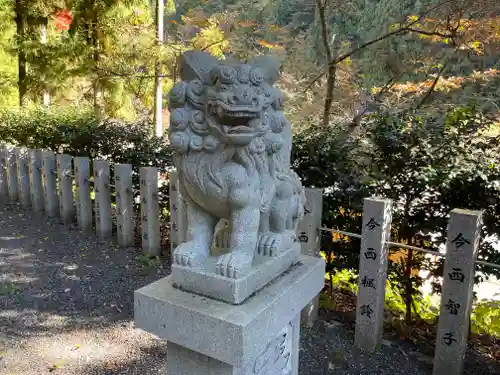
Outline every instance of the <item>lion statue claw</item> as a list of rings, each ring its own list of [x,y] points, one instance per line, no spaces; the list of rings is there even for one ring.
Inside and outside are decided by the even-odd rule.
[[[187,203],[187,242],[178,246],[174,253],[174,262],[179,265],[190,267],[200,266],[210,255],[213,246],[227,250],[217,258],[215,273],[232,279],[243,277],[250,270],[255,254],[271,257],[276,257],[293,245],[298,222],[302,218],[305,200],[304,191],[300,179],[290,168],[292,133],[291,126],[282,113],[283,100],[280,90],[272,86],[279,75],[279,64],[270,57],[261,57],[246,63],[231,63],[218,60],[207,53],[193,51],[183,54],[181,81],[172,89],[169,99],[170,119],[169,140],[174,153],[174,163],[178,171],[180,191]],[[228,225],[214,233],[215,227],[221,218],[228,220]]]

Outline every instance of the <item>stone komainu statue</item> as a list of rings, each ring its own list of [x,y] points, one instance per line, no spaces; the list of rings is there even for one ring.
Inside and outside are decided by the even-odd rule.
[[[304,192],[300,179],[290,168],[292,137],[291,126],[282,113],[283,99],[280,90],[272,86],[279,76],[279,63],[271,57],[264,56],[245,63],[230,63],[216,59],[208,53],[193,51],[183,54],[182,61],[181,81],[172,90],[169,97],[170,117],[169,138],[174,154],[174,162],[178,172],[180,192],[187,203],[187,240],[174,250],[174,262],[179,265],[190,267],[200,266],[211,254],[212,243],[227,250],[218,258],[215,272],[229,278],[242,278],[250,269],[256,253],[273,257],[278,256],[293,244],[298,223],[302,217],[305,200]],[[229,224],[214,234],[215,227],[221,218],[227,219]]]

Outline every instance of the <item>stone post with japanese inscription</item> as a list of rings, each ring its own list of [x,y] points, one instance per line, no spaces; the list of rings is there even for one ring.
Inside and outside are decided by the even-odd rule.
[[[114,180],[116,196],[117,224],[117,240],[120,247],[131,247],[134,243],[134,229],[133,206],[133,190],[132,179],[133,169],[131,164],[115,164],[114,169]]]
[[[110,192],[110,169],[109,162],[104,160],[95,160],[93,164],[94,170],[95,207],[96,223],[96,230],[98,238],[106,238],[111,237],[112,233],[111,195]]]
[[[42,169],[42,158],[40,150],[29,150],[28,153],[29,161],[28,170],[29,168],[31,200],[34,212],[39,212],[43,211],[44,207],[44,198],[42,182],[42,177],[41,173]]]
[[[83,232],[87,234],[91,233],[93,228],[93,222],[92,203],[90,195],[90,161],[88,157],[76,157],[74,162],[75,164],[75,195],[77,218],[79,229]]]
[[[443,272],[443,281],[440,312],[435,353],[433,375],[458,375],[463,373],[463,366],[467,346],[469,327],[469,318],[471,313],[473,288],[474,284],[475,262],[477,258],[479,245],[482,221],[482,212],[458,209],[454,209],[451,213],[448,228],[446,250],[446,255]]]
[[[379,349],[383,333],[385,288],[387,276],[388,260],[388,246],[386,242],[390,241],[392,200],[380,198],[366,198],[364,201],[360,258],[359,289],[357,299],[355,336],[355,345],[360,349],[367,352],[372,352]]]
[[[17,165],[17,172],[19,192],[19,200],[22,206],[26,208],[30,207],[31,203],[30,184],[29,177],[28,162],[29,162],[27,149],[21,148],[15,148]]]
[[[73,222],[74,218],[73,186],[72,169],[72,156],[64,154],[57,154],[57,171],[59,186],[59,195],[60,215],[61,219],[64,224],[69,224]]]
[[[42,152],[42,181],[44,194],[45,206],[45,212],[47,216],[52,217],[56,217],[58,214],[58,201],[57,188],[56,165],[56,155],[51,152]]]
[[[301,253],[310,256],[318,256],[320,251],[320,242],[321,238],[320,231],[322,217],[323,197],[322,189],[310,188],[305,188],[305,194],[306,200],[304,210],[304,216],[298,225],[297,233],[297,237],[301,245]],[[304,308],[301,314],[301,324],[310,327],[313,325],[318,316],[319,302],[319,294]]]
[[[172,255],[178,245],[185,241],[186,231],[187,211],[186,213],[187,208],[186,204],[179,191],[177,172],[173,171],[169,173],[169,180],[170,226],[170,242]]]
[[[160,229],[159,214],[158,191],[158,171],[156,167],[140,167],[140,188],[141,210],[141,220],[142,248],[145,253],[152,255],[159,255],[160,251]]]

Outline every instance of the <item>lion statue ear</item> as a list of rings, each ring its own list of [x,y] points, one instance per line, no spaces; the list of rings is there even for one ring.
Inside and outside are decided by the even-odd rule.
[[[205,84],[210,83],[211,79],[210,71],[216,66],[219,65],[219,61],[209,53],[201,51],[186,51],[181,57],[181,69],[180,73],[182,81],[190,81],[195,79],[199,79]]]
[[[280,72],[281,66],[281,62],[277,56],[269,55],[262,55],[249,59],[248,64],[258,68],[263,73],[265,81],[272,85],[279,79]]]

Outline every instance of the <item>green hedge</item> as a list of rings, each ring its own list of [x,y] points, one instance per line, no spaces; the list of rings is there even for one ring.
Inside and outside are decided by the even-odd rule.
[[[153,165],[163,170],[172,165],[170,152],[164,140],[151,134],[152,124],[148,121],[133,123],[126,123],[110,119],[99,120],[90,112],[70,110],[60,111],[37,110],[24,112],[14,111],[5,111],[0,113],[0,140],[34,149],[44,149],[76,156],[87,156],[92,159],[97,158],[105,159],[115,163],[129,163],[136,167]]]

